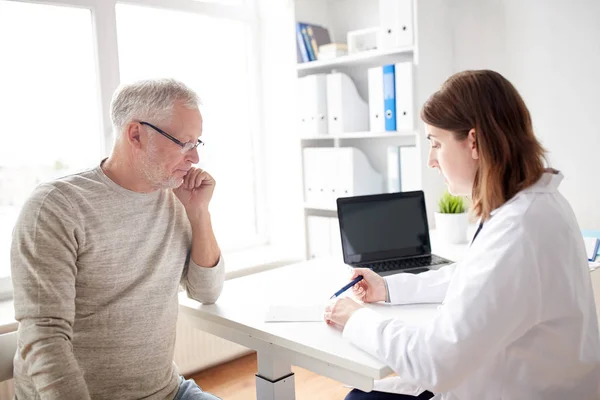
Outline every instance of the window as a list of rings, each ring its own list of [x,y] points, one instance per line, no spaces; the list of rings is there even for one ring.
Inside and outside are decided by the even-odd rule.
[[[12,229],[23,202],[40,182],[66,175],[91,166],[100,160],[102,147],[102,138],[99,127],[99,112],[91,13],[89,9],[62,7],[50,5],[31,4],[0,0],[0,53],[3,59],[0,63],[0,108],[3,112],[0,121],[1,134],[0,157],[0,278],[10,275],[10,250]]]
[[[260,241],[257,225],[255,155],[252,142],[256,132],[251,115],[250,58],[250,28],[249,23],[203,15],[133,5],[117,4],[116,9],[120,72],[122,82],[129,82],[141,79],[171,77],[181,80],[197,92],[202,102],[201,110],[204,120],[203,140],[207,146],[199,148],[200,166],[210,172],[218,182],[211,206],[213,224],[218,241],[224,251],[238,249]]]
[[[110,98],[119,83],[154,77],[173,77],[184,82],[197,91],[203,103],[201,110],[205,119],[203,139],[207,145],[200,150],[200,167],[207,169],[218,181],[211,207],[215,232],[223,251],[239,250],[267,243],[264,183],[261,173],[262,145],[257,141],[261,107],[257,94],[259,73],[256,55],[253,50],[258,26],[255,0],[134,0],[129,4],[118,4],[116,0],[0,0],[0,110],[0,232],[0,297],[10,281],[10,246],[13,226],[24,201],[39,183],[95,166],[100,159],[109,153],[112,139],[109,115]]]

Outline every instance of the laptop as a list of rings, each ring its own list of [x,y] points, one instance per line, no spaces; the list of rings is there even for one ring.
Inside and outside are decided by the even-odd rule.
[[[389,275],[402,272],[419,273],[451,263],[451,261],[432,254],[424,195],[423,191],[412,191],[395,193],[339,198],[337,200],[337,207],[342,243],[344,262],[350,266],[371,268],[380,275]]]

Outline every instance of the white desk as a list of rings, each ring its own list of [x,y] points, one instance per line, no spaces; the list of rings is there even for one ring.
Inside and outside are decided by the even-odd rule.
[[[384,378],[393,372],[389,367],[342,339],[341,332],[323,322],[277,323],[265,323],[264,318],[269,304],[279,304],[326,303],[331,295],[348,281],[350,268],[337,259],[321,259],[291,265],[273,270],[226,281],[223,292],[216,304],[206,306],[190,299],[183,293],[180,297],[180,311],[196,328],[255,350],[258,354],[258,371],[256,381],[257,400],[294,399],[294,380],[291,365],[302,367],[365,391],[373,390],[373,380]],[[431,319],[437,309],[436,305],[391,306],[384,304],[371,304],[367,306],[383,314],[397,316],[408,322],[424,323]],[[461,259],[467,245],[436,247],[435,235],[432,235],[433,250],[436,254],[455,260]]]

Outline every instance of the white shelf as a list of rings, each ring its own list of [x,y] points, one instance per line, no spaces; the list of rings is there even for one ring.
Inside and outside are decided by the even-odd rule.
[[[414,131],[402,132],[395,132],[391,131],[385,132],[373,132],[367,131],[365,132],[351,132],[340,134],[330,135],[326,134],[326,135],[303,136],[299,139],[304,140],[323,140],[346,139],[357,139],[380,138],[386,139],[395,138],[416,138],[416,134]]]
[[[328,211],[331,212],[337,212],[337,208],[327,207],[324,206],[307,203],[305,203],[304,206],[305,209],[310,210]]]
[[[311,73],[322,72],[330,70],[336,67],[344,67],[360,65],[382,65],[402,54],[411,55],[414,49],[411,45],[406,47],[382,50],[376,49],[339,57],[329,60],[314,61],[296,64],[299,75],[305,75]]]

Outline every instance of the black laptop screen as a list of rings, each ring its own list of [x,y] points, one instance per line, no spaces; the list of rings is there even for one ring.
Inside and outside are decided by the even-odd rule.
[[[338,199],[338,215],[340,223],[344,261],[349,264],[430,254],[431,250],[423,191],[410,192],[343,198]]]

